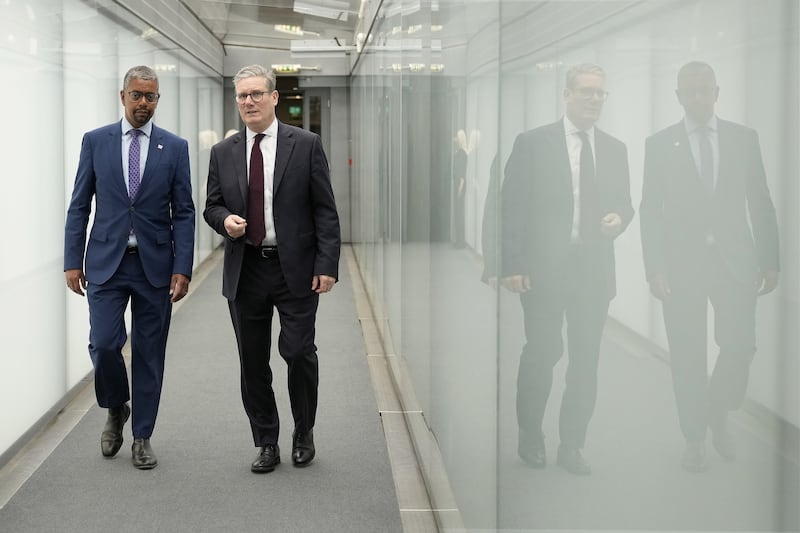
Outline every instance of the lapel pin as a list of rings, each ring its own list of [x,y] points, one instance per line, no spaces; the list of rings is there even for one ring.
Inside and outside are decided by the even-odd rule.
[[[679,147],[680,145],[680,141],[675,141],[674,144],[675,147]]]
[[[158,144],[157,147],[159,150],[163,149],[163,145],[162,144]]]

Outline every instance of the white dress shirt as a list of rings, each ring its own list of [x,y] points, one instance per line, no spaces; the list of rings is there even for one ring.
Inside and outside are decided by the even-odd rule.
[[[700,128],[708,128],[708,137],[711,145],[713,157],[713,185],[715,189],[718,181],[719,155],[719,143],[718,120],[715,114],[707,123],[701,124],[693,121],[688,117],[684,117],[684,125],[686,129],[692,154],[697,168],[698,174],[702,175],[700,159],[700,150],[698,137]]]
[[[563,120],[571,173],[574,205],[571,238],[571,242],[576,243],[580,242],[580,217],[581,213],[580,196],[580,156],[583,142],[579,134],[582,131],[569,120],[565,114]],[[588,137],[594,160],[596,161],[594,145],[594,126],[585,131]]]

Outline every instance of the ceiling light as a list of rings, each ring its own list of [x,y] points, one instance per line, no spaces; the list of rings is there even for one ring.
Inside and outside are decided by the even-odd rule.
[[[309,40],[290,40],[290,52],[293,54],[312,54],[317,56],[321,55],[332,56],[343,56],[356,49],[354,45],[346,45],[345,40],[333,39],[313,39]]]
[[[274,29],[279,32],[294,35],[302,36],[304,33],[301,27],[297,25],[279,24],[275,24]]]
[[[304,66],[300,64],[274,64],[270,66],[276,74],[294,74],[304,70],[308,70],[319,71],[321,70],[319,66]]]

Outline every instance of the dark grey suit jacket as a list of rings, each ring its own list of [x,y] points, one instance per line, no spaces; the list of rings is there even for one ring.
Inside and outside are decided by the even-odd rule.
[[[506,166],[501,196],[502,251],[500,268],[503,277],[522,274],[530,277],[533,287],[561,286],[569,257],[574,208],[572,179],[563,120],[525,132],[518,136]],[[595,127],[595,161],[597,182],[603,214],[614,212],[621,216],[624,228],[629,224],[634,214],[629,191],[629,170],[626,146],[620,141]],[[596,268],[602,269],[609,299],[616,294],[615,263],[612,238],[593,243],[601,260]]]
[[[745,283],[757,283],[760,271],[779,271],[779,247],[776,214],[768,189],[757,133],[748,127],[718,119],[719,153],[719,167],[716,187],[713,194],[702,184],[694,161],[685,127],[682,121],[649,137],[646,142],[643,189],[640,213],[641,235],[646,273],[649,279],[655,274],[664,274],[673,282],[696,278],[702,265],[697,263],[705,257],[709,238],[713,240],[726,266],[735,279]]]
[[[288,287],[297,297],[310,294],[313,275],[327,275],[338,279],[338,264],[340,252],[340,226],[329,175],[328,165],[319,136],[313,133],[278,122],[278,127],[273,186],[273,212],[280,263]],[[222,294],[230,300],[236,299],[246,238],[230,239],[224,227],[224,219],[232,213],[246,218],[248,183],[246,156],[246,134],[243,130],[212,147],[207,188],[207,198],[204,217],[209,225],[226,238]]]

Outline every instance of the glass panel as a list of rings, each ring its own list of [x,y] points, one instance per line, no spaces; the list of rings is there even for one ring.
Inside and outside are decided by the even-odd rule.
[[[406,403],[417,446],[440,525],[479,531],[790,530],[799,528],[798,422],[798,316],[798,144],[798,4],[790,0],[594,1],[452,0],[427,3],[386,0],[359,59],[351,85],[353,147],[352,230],[356,253]],[[646,138],[681,121],[684,111],[675,93],[679,68],[693,59],[712,65],[720,91],[715,106],[719,117],[757,132],[767,183],[777,215],[781,248],[781,272],[778,290],[758,298],[755,325],[757,353],[738,368],[750,370],[744,401],[730,397],[729,428],[738,445],[737,460],[725,461],[726,449],[706,434],[706,473],[692,474],[683,466],[686,440],[678,415],[670,358],[661,302],[651,295],[644,268],[639,212],[643,194]],[[605,179],[621,186],[602,201],[628,195],[637,212],[614,242],[614,276],[597,276],[611,255],[569,262],[559,258],[547,239],[559,239],[570,255],[576,253],[573,214],[581,209],[573,180],[579,180],[579,152],[571,170],[566,134],[549,144],[527,142],[537,128],[560,124],[573,94],[567,86],[568,69],[584,62],[603,67],[608,100],[586,93],[600,112],[596,126],[624,146],[623,167]],[[736,305],[723,302],[735,289],[718,290],[692,326],[709,328],[694,356],[695,398],[686,404],[703,418],[707,396],[736,357],[740,343],[726,341],[726,316]],[[734,216],[745,228],[764,219],[764,208],[745,213],[745,193],[754,194],[755,169],[744,174],[731,163],[728,134],[720,128],[717,150],[721,193],[740,199],[728,204],[720,197],[700,205],[705,216]],[[530,468],[520,456],[518,408],[529,413],[537,389],[546,400],[541,423],[546,449],[545,469]],[[614,279],[616,291],[607,311],[595,312],[595,326],[603,329],[597,366],[579,364],[590,338],[579,322],[592,300],[585,295]],[[525,297],[496,285],[496,277],[517,274],[514,253],[523,254],[534,291]],[[591,475],[580,478],[557,462],[559,445],[571,439],[591,468]],[[593,159],[599,176],[611,165],[606,137],[598,133]],[[586,439],[569,434],[571,401],[583,408]],[[561,309],[543,305],[554,293],[572,295],[568,321]],[[751,270],[771,266],[763,257],[763,230],[755,229],[762,261],[751,260]],[[672,255],[694,269],[706,264],[692,254]],[[691,159],[673,180],[689,180],[695,163]],[[739,252],[757,258],[744,230]],[[686,224],[686,208],[669,218],[672,225]],[[521,360],[533,360],[536,372],[520,374]],[[438,453],[448,482],[436,475]],[[701,202],[702,192],[675,198]],[[518,140],[518,165],[509,162]],[[690,152],[688,139],[677,143]]]

